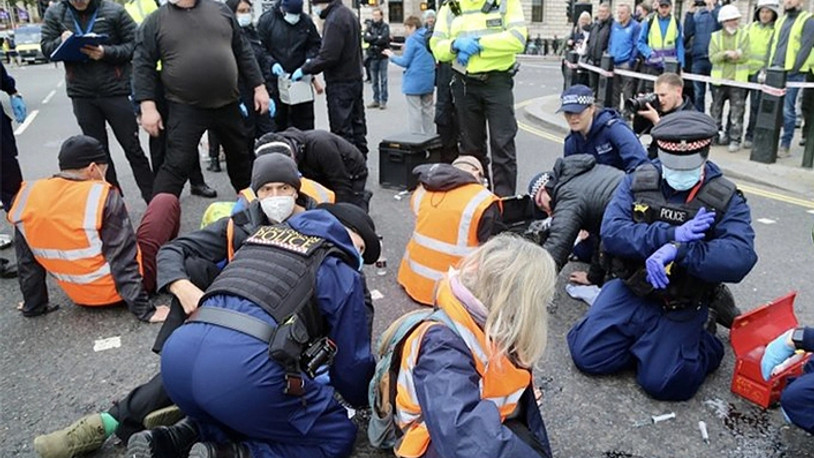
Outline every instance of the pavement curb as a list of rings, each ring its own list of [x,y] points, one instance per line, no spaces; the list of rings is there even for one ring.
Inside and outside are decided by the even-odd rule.
[[[755,184],[798,194],[808,194],[814,182],[814,174],[811,170],[800,167],[793,167],[782,164],[765,164],[748,160],[729,158],[729,154],[724,146],[713,147],[711,154],[713,162],[718,165],[727,177]],[[555,112],[559,104],[559,95],[549,95],[530,100],[523,108],[526,118],[540,127],[564,136],[569,134],[570,130],[563,117]],[[787,175],[798,176],[798,179],[792,179]]]

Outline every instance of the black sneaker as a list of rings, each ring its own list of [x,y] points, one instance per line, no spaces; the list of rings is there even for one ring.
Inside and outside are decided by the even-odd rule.
[[[131,458],[174,458],[180,456],[186,456],[192,446],[198,439],[198,431],[190,419],[186,418],[169,427],[160,427],[150,430],[142,431],[131,436],[127,444],[126,457]]]
[[[712,298],[709,305],[710,313],[715,312],[717,319],[717,323],[728,329],[730,329],[735,318],[743,312],[735,305],[734,298],[730,290],[726,285],[722,283],[717,286],[713,292]]]
[[[251,454],[246,445],[239,443],[228,443],[218,444],[210,442],[199,442],[194,444],[189,452],[188,458],[251,458]]]

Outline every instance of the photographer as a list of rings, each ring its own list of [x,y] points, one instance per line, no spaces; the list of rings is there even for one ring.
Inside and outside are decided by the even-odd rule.
[[[640,96],[625,101],[626,109],[637,113],[633,120],[633,131],[638,135],[649,134],[650,130],[666,115],[679,111],[696,111],[695,107],[689,98],[683,96],[684,83],[682,78],[674,73],[664,73],[657,78],[654,87],[655,93]],[[648,157],[652,159],[656,157],[657,149],[656,142],[652,142],[648,149]],[[647,97],[654,100],[648,102]]]

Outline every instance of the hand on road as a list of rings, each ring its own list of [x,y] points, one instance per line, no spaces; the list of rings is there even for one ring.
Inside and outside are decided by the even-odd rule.
[[[669,284],[669,280],[665,266],[674,261],[677,253],[677,248],[672,244],[669,243],[664,245],[648,257],[645,263],[647,275],[647,280],[655,289],[665,289]]]
[[[569,278],[569,282],[576,284],[585,285],[589,285],[593,284],[588,280],[587,272],[583,271],[575,271],[570,274]]]
[[[155,311],[148,321],[151,323],[160,323],[165,321],[169,313],[170,309],[167,305],[160,305],[155,307]]]

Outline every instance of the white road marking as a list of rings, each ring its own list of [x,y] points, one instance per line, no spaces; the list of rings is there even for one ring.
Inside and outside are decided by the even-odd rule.
[[[378,300],[383,298],[384,296],[381,292],[375,289],[371,291],[371,298],[374,300]]]
[[[767,225],[776,223],[776,221],[771,219],[765,218],[760,218],[756,221],[759,222],[763,224],[767,224]]]
[[[812,214],[814,214],[814,209],[810,209],[812,210],[807,210],[807,213]]]
[[[61,88],[64,84],[64,80],[60,80],[57,85],[57,88]]]
[[[118,336],[109,338],[95,340],[93,351],[97,352],[121,347],[121,338]]]
[[[53,96],[56,94],[56,90],[53,90],[49,92],[49,94],[41,102],[43,105],[49,103]]]
[[[19,127],[14,131],[14,135],[20,135],[24,132],[37,116],[40,110],[33,110]]]

